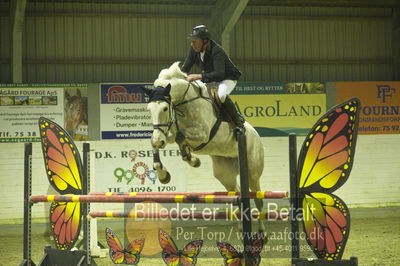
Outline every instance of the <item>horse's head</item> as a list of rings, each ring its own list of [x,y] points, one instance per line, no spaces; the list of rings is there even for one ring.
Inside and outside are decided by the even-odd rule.
[[[149,103],[147,109],[150,111],[152,119],[153,127],[154,128],[151,140],[152,146],[156,148],[163,148],[166,146],[167,142],[171,142],[173,139],[173,133],[171,132],[171,128],[174,122],[174,113],[173,109],[171,105],[171,95],[170,97],[171,84],[164,87],[160,86],[150,89],[143,88],[144,92],[149,96]]]
[[[73,135],[73,132],[78,126],[82,121],[87,121],[87,107],[79,89],[77,89],[76,94],[76,95],[71,96],[66,90],[65,95],[66,102],[65,105],[65,118],[66,122],[65,125],[65,129]]]

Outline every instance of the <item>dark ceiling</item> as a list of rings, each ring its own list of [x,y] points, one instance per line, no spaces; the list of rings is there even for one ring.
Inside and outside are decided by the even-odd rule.
[[[376,7],[395,8],[400,8],[400,0],[249,0],[248,5],[253,6],[318,6],[341,7],[368,7],[372,8]],[[210,6],[214,5],[218,0],[25,0],[28,2],[47,2],[52,3],[57,2],[96,3],[114,3],[119,4],[123,3],[128,4],[147,4],[182,5],[203,5]],[[10,0],[0,0],[0,2],[10,2]]]

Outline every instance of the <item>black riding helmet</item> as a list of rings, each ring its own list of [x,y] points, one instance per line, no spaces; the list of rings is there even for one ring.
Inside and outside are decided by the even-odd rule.
[[[207,40],[210,39],[210,33],[205,25],[197,25],[199,26],[195,26],[190,34],[189,33],[189,38],[198,38],[203,40]]]

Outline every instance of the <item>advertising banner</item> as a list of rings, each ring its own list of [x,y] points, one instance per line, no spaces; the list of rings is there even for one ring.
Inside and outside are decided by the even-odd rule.
[[[158,179],[157,173],[153,168],[153,155],[150,143],[148,139],[144,140],[137,140],[131,148],[127,148],[126,145],[106,145],[103,147],[96,147],[95,154],[95,173],[102,173],[96,175],[96,191],[113,192],[172,192],[177,191],[181,192],[186,191],[186,184],[185,177],[187,177],[185,164],[181,159],[180,152],[177,145],[171,145],[166,149],[160,150],[160,156],[164,165],[171,166],[168,170],[171,175],[171,181],[167,184],[161,184]],[[171,167],[180,164],[180,167]]]
[[[354,97],[358,97],[361,101],[361,108],[359,127],[359,134],[400,134],[400,82],[392,81],[381,81],[377,82],[336,82],[336,102],[339,103],[347,99]]]
[[[100,121],[101,139],[133,139],[150,138],[153,130],[152,125],[150,112],[147,109],[147,99],[143,91],[140,89],[141,87],[152,88],[153,86],[148,83],[139,83],[135,84],[101,84],[100,87]]]
[[[88,110],[87,86],[83,87],[64,87],[64,128],[72,137],[76,141],[85,141],[89,139]]]
[[[88,140],[87,111],[87,86],[82,84],[0,84],[0,142],[32,142],[39,141],[38,119],[42,116],[54,121],[63,126],[71,135],[76,140]]]
[[[306,135],[319,117],[325,113],[326,109],[326,102],[325,87],[323,83],[277,83],[273,84],[257,83],[242,83],[237,85],[231,97],[236,104],[240,112],[249,123],[253,125],[261,136],[285,136],[292,132],[298,135]]]

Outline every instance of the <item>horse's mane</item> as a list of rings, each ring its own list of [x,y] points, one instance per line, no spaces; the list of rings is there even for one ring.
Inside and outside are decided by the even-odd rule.
[[[180,61],[178,61],[174,63],[167,69],[163,69],[160,73],[159,76],[159,78],[165,79],[169,79],[176,78],[185,79],[187,78],[187,74],[181,71],[180,67],[179,66]]]
[[[179,66],[179,61],[174,63],[168,68],[162,69],[158,77],[154,82],[154,87],[159,87],[157,86],[166,87],[170,83],[172,88],[171,91],[171,97],[174,98],[183,93],[189,84],[187,80],[187,74],[183,72]],[[199,80],[196,82],[197,86],[200,86],[204,94],[207,90],[206,85]]]
[[[181,85],[186,84],[187,86],[187,74],[181,71],[181,70],[179,66],[180,61],[174,63],[168,68],[161,70],[157,79],[155,80],[154,85],[155,87],[160,86],[164,87],[168,85],[170,82],[172,87]]]

